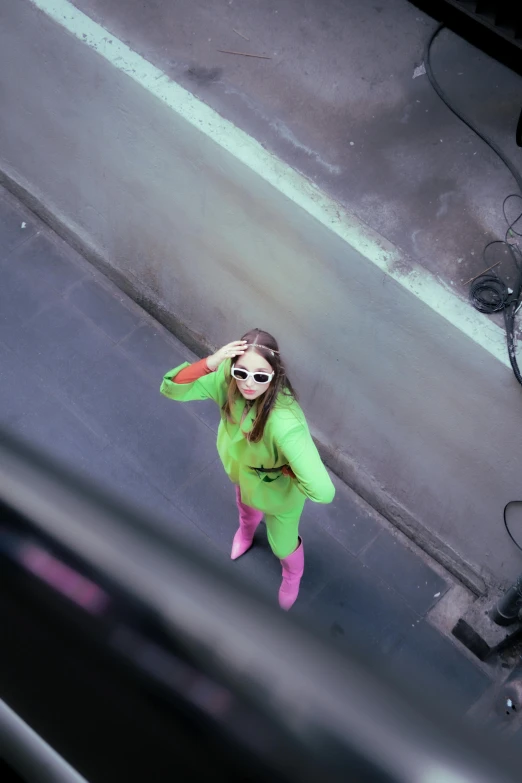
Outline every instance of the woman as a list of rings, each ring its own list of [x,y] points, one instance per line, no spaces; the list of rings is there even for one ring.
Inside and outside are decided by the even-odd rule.
[[[218,451],[226,472],[236,487],[236,498],[239,511],[239,527],[233,539],[231,558],[236,560],[252,546],[255,531],[264,515],[270,547],[282,563],[282,581],[279,593],[279,605],[287,611],[296,601],[304,568],[303,544],[298,535],[299,522],[306,498],[319,503],[330,503],[333,499],[335,490],[311,437],[306,421],[284,367],[276,340],[266,332],[255,328],[237,341],[228,344],[209,357],[191,365],[185,363],[165,374],[160,391],[166,396],[177,401],[212,399],[220,406],[221,416],[217,441]]]

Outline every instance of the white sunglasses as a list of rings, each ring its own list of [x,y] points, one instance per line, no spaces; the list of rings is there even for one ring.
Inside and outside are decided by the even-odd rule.
[[[231,369],[232,376],[237,380],[245,381],[249,377],[253,378],[255,383],[263,385],[270,383],[275,373],[257,372],[252,372],[232,366]]]

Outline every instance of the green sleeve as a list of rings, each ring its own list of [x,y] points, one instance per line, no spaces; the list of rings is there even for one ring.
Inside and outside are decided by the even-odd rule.
[[[296,421],[296,425],[288,429],[277,438],[278,445],[295,475],[300,489],[310,500],[320,503],[330,503],[334,499],[335,488],[322,461],[306,424]]]
[[[171,399],[183,402],[195,400],[213,399],[220,406],[224,403],[226,394],[226,383],[223,364],[219,367],[217,371],[208,374],[191,383],[178,384],[173,380],[169,380],[186,367],[190,365],[187,361],[179,366],[167,372],[164,377],[160,389],[161,394]]]

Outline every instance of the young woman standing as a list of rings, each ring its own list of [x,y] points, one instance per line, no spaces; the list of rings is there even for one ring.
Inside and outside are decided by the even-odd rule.
[[[311,437],[306,421],[284,367],[276,340],[266,332],[254,328],[240,340],[228,344],[209,357],[191,365],[185,363],[165,374],[160,390],[165,396],[178,401],[212,399],[219,405],[221,416],[217,440],[218,451],[226,472],[236,487],[236,499],[239,512],[239,527],[233,539],[231,557],[236,560],[252,546],[255,531],[264,515],[270,547],[282,565],[282,581],[279,593],[279,605],[287,611],[296,601],[304,568],[303,544],[298,534],[299,522],[306,498],[319,503],[329,503],[334,499],[335,490]]]

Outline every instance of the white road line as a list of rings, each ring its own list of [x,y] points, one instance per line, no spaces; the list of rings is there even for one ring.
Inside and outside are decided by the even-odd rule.
[[[479,313],[434,275],[402,255],[399,250],[293,169],[261,146],[257,141],[218,114],[125,44],[66,0],[29,0],[32,4],[108,61],[162,101],[180,116],[228,151],[266,181],[341,238],[391,278],[505,365],[509,365],[503,329],[485,316]]]

